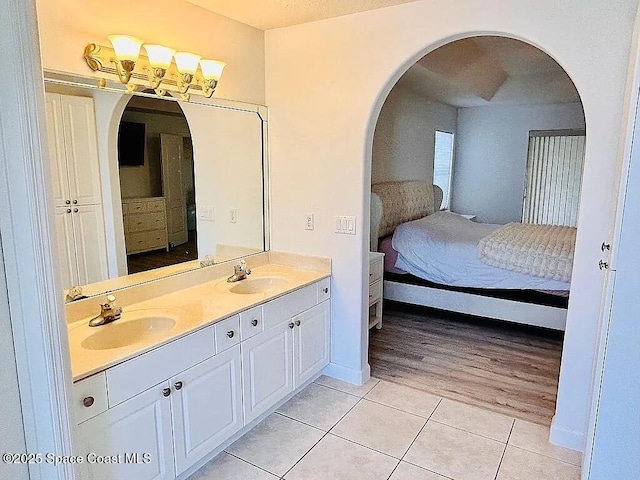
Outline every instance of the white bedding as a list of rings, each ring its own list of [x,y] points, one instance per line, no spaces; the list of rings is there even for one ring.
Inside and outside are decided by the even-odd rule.
[[[473,222],[457,214],[448,212],[437,212],[424,218],[403,224],[397,227],[393,235],[392,246],[398,253],[396,267],[421,278],[437,283],[454,286],[480,288],[553,290],[569,290],[570,284],[562,281],[548,279],[491,266],[484,263],[477,257],[477,247],[480,240],[502,226]]]

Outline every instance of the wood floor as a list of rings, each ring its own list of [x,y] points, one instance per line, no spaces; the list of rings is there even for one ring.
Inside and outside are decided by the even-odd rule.
[[[128,274],[132,274],[153,269],[198,259],[197,246],[197,235],[195,231],[189,231],[188,241],[186,243],[176,246],[168,252],[163,249],[136,254],[128,255],[127,258]]]
[[[549,425],[554,414],[563,338],[561,333],[510,324],[387,302],[385,308],[382,330],[371,329],[369,359],[372,376],[540,424]]]

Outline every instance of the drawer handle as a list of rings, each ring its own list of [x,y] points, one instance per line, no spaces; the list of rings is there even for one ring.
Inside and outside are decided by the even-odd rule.
[[[91,407],[94,403],[95,400],[94,397],[90,396],[83,398],[83,405],[88,408],[89,407]]]
[[[258,321],[259,320],[255,319],[251,321],[251,325],[255,327],[258,325]]]
[[[168,397],[171,393],[171,389],[169,388],[164,388],[162,391],[162,393],[164,397]]]
[[[300,320],[296,320],[295,323],[296,326],[300,326],[301,323]]]
[[[233,338],[235,333],[234,333],[233,329],[232,331],[228,331],[227,334],[228,338]]]
[[[174,386],[176,390],[180,390],[183,386],[183,382],[179,381],[175,383]]]
[[[323,288],[322,290],[326,295],[329,291],[329,288],[327,287]]]
[[[288,324],[288,327],[291,329],[293,329],[295,325],[293,322],[292,322]]]

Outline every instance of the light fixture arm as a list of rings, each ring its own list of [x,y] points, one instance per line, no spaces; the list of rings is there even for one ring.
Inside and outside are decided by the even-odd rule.
[[[218,84],[218,80],[212,79],[204,79],[203,77],[202,82],[202,91],[205,97],[207,98],[211,98]]]

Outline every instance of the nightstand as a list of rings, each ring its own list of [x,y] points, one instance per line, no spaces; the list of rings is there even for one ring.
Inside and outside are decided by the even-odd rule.
[[[369,252],[369,259],[369,329],[374,326],[378,329],[382,329],[383,301],[383,284],[384,262],[384,253],[374,252]]]

